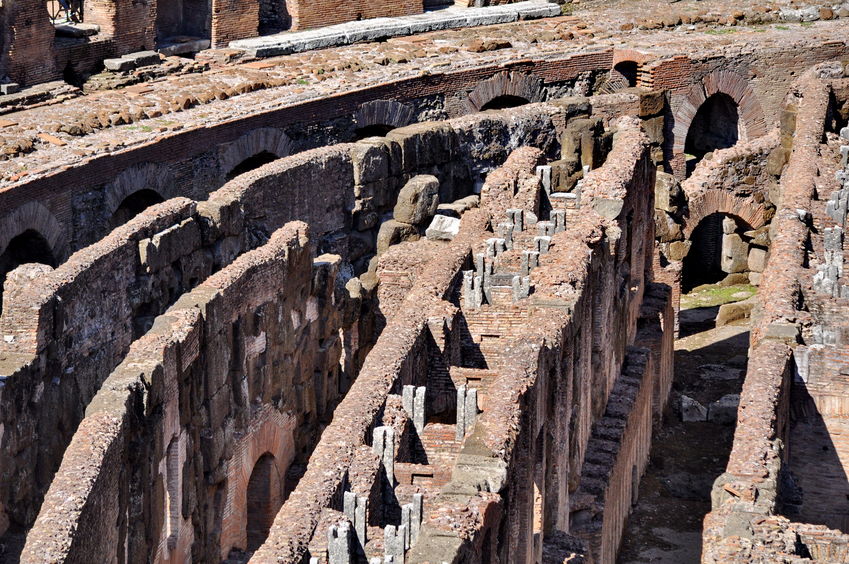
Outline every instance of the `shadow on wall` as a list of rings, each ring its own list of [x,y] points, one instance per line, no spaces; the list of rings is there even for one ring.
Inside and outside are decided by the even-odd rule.
[[[821,414],[805,383],[797,381],[792,385],[789,440],[787,461],[782,467],[782,478],[779,490],[782,514],[795,521],[822,525],[845,532],[849,532],[849,481],[841,454],[846,460],[846,447],[833,439],[845,436],[849,423],[846,418]],[[828,402],[833,398],[820,398]]]
[[[748,244],[739,234],[753,229],[745,221],[738,217],[718,212],[704,217],[696,227],[690,237],[691,247],[683,262],[681,292],[687,293],[697,286],[704,284],[712,284],[720,282],[731,274],[747,272],[748,268]]]
[[[719,149],[729,148],[735,145],[740,138],[740,123],[737,103],[728,95],[724,93],[716,93],[709,97],[699,108],[689,128],[685,143],[685,153],[692,156],[687,163],[687,176],[691,174],[697,163],[703,159],[705,155]]]

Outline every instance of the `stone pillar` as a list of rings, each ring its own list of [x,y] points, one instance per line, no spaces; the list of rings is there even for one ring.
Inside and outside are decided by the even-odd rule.
[[[475,276],[474,271],[464,271],[463,276],[463,289],[464,307],[468,309],[478,309],[482,304],[482,276]]]
[[[385,557],[392,557],[391,562],[395,563],[404,564],[405,552],[405,541],[407,534],[406,526],[403,524],[397,527],[393,525],[388,525],[384,530],[384,551]]]
[[[554,224],[554,233],[559,233],[566,230],[566,217],[565,210],[561,209],[556,209],[551,211],[551,220]]]
[[[353,524],[355,533],[359,543],[360,547],[365,548],[367,540],[367,498],[364,496],[358,496],[352,492],[344,492],[343,497],[344,513]]]
[[[394,487],[395,429],[385,426],[374,428],[373,437],[373,451],[380,459],[388,480],[390,489]]]
[[[513,301],[516,302],[529,296],[530,282],[530,277],[521,277],[517,275],[512,278],[512,289]]]
[[[486,257],[489,258],[497,258],[500,254],[506,250],[506,243],[504,239],[499,237],[494,237],[486,240],[486,250],[487,248]]]
[[[551,237],[547,236],[536,236],[534,239],[536,250],[539,255],[544,255],[548,253],[551,240]]]
[[[507,210],[508,220],[513,223],[514,227],[514,232],[518,233],[524,230],[524,223],[523,210],[514,208],[512,208]]]
[[[505,244],[505,248],[509,250],[513,248],[513,240],[514,224],[511,222],[502,222],[498,224],[497,229],[496,229],[498,237],[504,240]]]
[[[462,440],[474,424],[476,419],[478,410],[477,395],[477,389],[468,387],[464,385],[459,387],[457,391],[457,416],[455,434],[457,440]]]
[[[536,251],[526,251],[528,250],[522,252],[521,263],[521,274],[524,276],[528,276],[532,270],[538,266],[539,262],[539,253]]]
[[[541,181],[542,187],[546,194],[547,195],[551,194],[552,178],[552,167],[548,165],[537,166],[536,171],[537,175]]]
[[[418,434],[422,434],[426,419],[425,406],[425,397],[426,387],[417,387],[410,385],[405,385],[402,391],[402,401],[404,409],[406,410]]]
[[[328,530],[327,549],[327,555],[329,564],[352,564],[350,525],[346,520],[337,524],[331,525]]]
[[[552,237],[555,233],[555,223],[551,221],[541,221],[537,223],[538,232],[540,236],[545,236]]]

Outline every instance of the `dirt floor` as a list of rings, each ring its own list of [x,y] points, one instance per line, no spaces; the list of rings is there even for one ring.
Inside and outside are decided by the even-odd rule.
[[[713,480],[725,470],[733,439],[734,426],[732,422],[719,422],[721,413],[717,409],[709,416],[715,420],[682,422],[682,396],[687,396],[706,408],[721,397],[740,393],[746,366],[749,335],[748,319],[721,327],[714,327],[719,304],[745,299],[753,294],[755,289],[749,286],[702,286],[682,298],[680,317],[680,337],[676,342],[674,383],[662,424],[656,428],[648,468],[640,484],[639,499],[626,525],[618,560],[621,564],[642,563],[684,564],[700,561],[702,520],[710,508],[710,492]],[[726,409],[725,417],[736,413],[736,409]]]

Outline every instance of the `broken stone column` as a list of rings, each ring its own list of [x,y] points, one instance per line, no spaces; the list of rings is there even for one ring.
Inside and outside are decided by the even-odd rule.
[[[521,272],[523,276],[528,276],[532,270],[538,266],[539,262],[539,253],[536,251],[526,251],[528,250],[522,252],[521,263]]]
[[[506,243],[504,239],[499,237],[494,237],[486,240],[486,258],[497,258],[500,254],[506,250]]]
[[[551,240],[551,237],[547,236],[536,236],[534,239],[535,246],[537,251],[539,255],[544,255],[548,253]]]
[[[497,225],[496,232],[498,237],[504,240],[506,249],[509,250],[513,248],[513,238],[514,226],[512,222],[502,222]]]
[[[512,280],[512,289],[513,301],[516,302],[529,296],[530,283],[530,279],[528,276],[522,277],[515,275]]]
[[[523,231],[524,227],[523,214],[523,210],[514,208],[512,209],[508,209],[507,213],[509,221],[513,223],[515,232],[519,232]]]
[[[552,210],[550,216],[551,216],[551,220],[554,224],[554,233],[565,231],[566,227],[566,219],[565,210],[560,209],[558,210]]]
[[[353,561],[351,551],[351,545],[350,524],[346,521],[337,524],[331,525],[328,530],[327,549],[327,555],[329,564],[351,564]]]
[[[367,540],[366,534],[367,530],[367,517],[366,510],[367,498],[363,496],[358,496],[352,492],[344,492],[343,497],[343,501],[344,513],[353,524],[355,533],[359,543],[360,547],[365,548]]]
[[[384,531],[384,551],[385,557],[392,557],[391,562],[403,564],[405,556],[405,540],[407,536],[406,526],[403,524],[397,527],[393,525],[387,525]]]
[[[843,247],[843,242],[844,236],[842,228],[838,226],[831,228],[824,228],[824,234],[825,262],[826,264],[837,268],[838,277],[842,277],[843,273],[843,264],[844,260]]]
[[[477,397],[477,388],[468,388],[466,385],[459,387],[457,391],[457,412],[456,435],[456,440],[462,440],[474,424],[476,419],[478,410]]]
[[[413,422],[414,427],[420,436],[422,432],[425,424],[425,397],[426,387],[417,387],[410,385],[404,385],[402,392],[402,403],[410,418]]]
[[[548,165],[543,165],[541,166],[537,166],[536,171],[537,175],[541,182],[543,189],[548,196],[551,192],[552,182],[552,167]]]
[[[546,236],[550,237],[554,235],[555,231],[555,224],[551,221],[541,221],[537,223],[538,232],[540,236]]]
[[[373,443],[372,445],[373,451],[380,459],[384,468],[391,489],[394,485],[395,432],[393,428],[386,426],[382,426],[374,428],[373,435]]]
[[[482,292],[482,280],[481,276],[475,276],[473,271],[464,271],[463,276],[463,287],[464,307],[468,309],[477,309],[481,307],[483,295]]]
[[[413,497],[410,521],[410,529],[411,545],[417,541],[423,520],[423,494],[419,493],[414,493]]]

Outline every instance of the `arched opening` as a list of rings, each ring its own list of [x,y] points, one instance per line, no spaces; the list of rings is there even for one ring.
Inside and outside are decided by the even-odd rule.
[[[0,256],[0,312],[2,312],[2,303],[3,287],[7,274],[22,264],[33,263],[45,264],[53,267],[57,266],[57,262],[49,243],[41,234],[34,230],[27,230],[12,239]]]
[[[524,97],[512,95],[501,95],[494,98],[482,106],[480,110],[482,111],[503,109],[516,107],[528,104],[530,101]]]
[[[227,181],[231,180],[240,175],[277,160],[280,157],[269,151],[263,151],[244,160],[233,168],[225,177]]]
[[[638,63],[635,61],[621,61],[615,65],[611,74],[611,79],[616,78],[625,83],[629,87],[634,87],[637,85],[638,71]]]
[[[277,512],[282,504],[282,488],[281,479],[272,453],[264,453],[256,463],[248,483],[247,494],[247,551],[253,551],[259,548],[266,539]]]
[[[292,20],[285,0],[260,0],[259,5],[259,22],[258,31],[259,35],[267,35],[281,32],[290,29],[292,24]]]
[[[156,191],[149,189],[143,189],[131,194],[124,199],[119,206],[113,213],[110,219],[110,228],[114,229],[128,222],[150,206],[163,202],[164,200]]]
[[[694,229],[690,238],[691,247],[683,262],[681,290],[686,293],[701,285],[721,282],[730,274],[740,273],[747,271],[748,243],[742,239],[740,234],[752,228],[744,221],[734,216],[716,212],[702,219]]]
[[[718,93],[709,97],[699,108],[689,128],[685,143],[685,152],[688,156],[687,173],[690,174],[697,163],[707,154],[719,149],[729,148],[735,145],[740,138],[739,127],[739,113],[737,104],[728,94]]]
[[[394,126],[383,124],[372,124],[356,129],[355,134],[355,138],[357,141],[371,137],[383,137],[395,128]]]
[[[179,44],[188,44],[200,39],[210,39],[210,33],[211,17],[209,0],[158,0],[156,4],[156,32],[157,44],[161,46]]]

